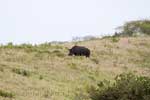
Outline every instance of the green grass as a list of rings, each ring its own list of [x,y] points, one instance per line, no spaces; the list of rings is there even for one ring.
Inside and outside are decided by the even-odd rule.
[[[12,72],[13,72],[20,75],[28,77],[31,75],[31,72],[27,71],[28,70],[14,68],[13,70],[12,68]]]
[[[98,88],[91,89],[89,90],[90,94],[90,96],[92,99],[93,100],[149,100],[150,98],[150,77],[136,76],[130,73],[124,74],[126,73],[118,75],[115,79],[115,82],[112,84],[109,83],[109,81],[107,85],[105,81],[98,84]]]
[[[0,90],[0,96],[6,98],[14,98],[14,94],[10,92],[5,92],[7,91]]]
[[[50,100],[48,99],[55,100],[91,100],[87,91],[91,86],[96,86],[100,81],[107,80],[113,82],[115,76],[124,72],[132,72],[139,75],[150,76],[149,57],[145,55],[150,54],[150,49],[149,51],[150,42],[149,44],[150,39],[149,37],[137,38],[139,37],[132,38],[128,38],[130,42],[127,45],[122,42],[122,38],[117,37],[117,41],[110,38],[99,39],[87,41],[83,41],[77,44],[88,47],[91,51],[91,58],[82,57],[68,56],[68,48],[71,48],[75,43],[45,43],[38,45],[23,44],[21,45],[14,45],[10,43],[4,46],[4,45],[0,46],[0,86],[2,90],[10,91],[15,94],[15,100]],[[12,100],[9,98],[2,98],[2,100]]]

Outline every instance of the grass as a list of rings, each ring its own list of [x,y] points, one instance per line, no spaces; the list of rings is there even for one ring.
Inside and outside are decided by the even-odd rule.
[[[15,100],[50,100],[48,99],[55,100],[91,100],[87,91],[91,86],[97,86],[97,83],[104,80],[108,80],[112,83],[115,76],[124,72],[132,72],[136,74],[146,76],[150,76],[150,66],[148,54],[150,54],[150,50],[149,49],[150,45],[149,40],[150,42],[150,37],[138,37],[128,38],[130,44],[124,44],[121,38],[118,37],[114,39],[110,39],[111,37],[107,38],[79,42],[78,45],[84,46],[88,47],[91,51],[91,58],[82,57],[68,56],[68,48],[71,48],[75,43],[48,43],[37,45],[24,44],[20,45],[15,45],[11,44],[4,46],[5,45],[0,46],[0,86],[2,90],[11,91],[15,94]],[[11,98],[6,98],[0,97],[0,99],[5,100],[11,100]]]
[[[108,81],[107,85],[106,82],[102,82],[98,84],[98,88],[93,89],[89,90],[90,94],[89,92],[91,98],[93,99],[91,100],[149,100],[150,98],[150,79],[149,77],[137,76],[134,75],[130,73],[124,73],[119,75],[115,78],[115,82],[112,84],[111,85]]]
[[[14,68],[13,70],[12,68],[12,72],[13,72],[20,75],[28,77],[31,75],[31,72],[27,71],[28,70]]]
[[[0,96],[6,98],[14,98],[14,94],[10,92],[5,92],[7,91],[0,90]]]

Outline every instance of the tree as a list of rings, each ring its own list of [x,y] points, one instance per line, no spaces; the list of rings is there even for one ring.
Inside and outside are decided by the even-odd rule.
[[[117,28],[117,29],[121,29],[120,35],[127,36],[139,35],[144,34],[150,35],[150,20],[137,20],[135,21],[131,21],[126,23],[122,26]]]

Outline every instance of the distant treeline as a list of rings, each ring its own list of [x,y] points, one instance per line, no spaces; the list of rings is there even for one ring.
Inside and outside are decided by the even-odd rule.
[[[99,37],[94,36],[90,35],[88,35],[86,36],[80,37],[76,36],[78,37],[73,37],[72,40],[73,42],[80,41],[85,41],[98,39]]]
[[[146,35],[150,35],[150,20],[146,19],[144,20],[138,20],[126,22],[123,26],[118,27],[117,30],[119,30],[119,32],[116,32],[114,36],[137,36]]]

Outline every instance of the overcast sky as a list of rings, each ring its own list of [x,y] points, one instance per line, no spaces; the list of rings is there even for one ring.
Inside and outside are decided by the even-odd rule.
[[[0,43],[14,42],[15,43],[39,43],[49,41],[62,41],[71,40],[74,36],[97,35],[101,36],[99,35],[109,34],[113,33],[115,28],[121,25],[125,22],[127,21],[139,19],[150,18],[150,0],[0,0]]]

